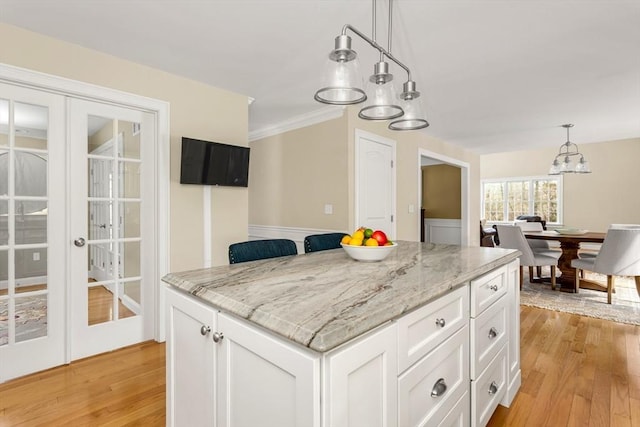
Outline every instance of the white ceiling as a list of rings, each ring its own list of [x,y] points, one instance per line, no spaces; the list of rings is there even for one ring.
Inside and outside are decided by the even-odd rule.
[[[393,2],[393,54],[410,68],[421,94],[430,127],[419,131],[479,153],[485,153],[551,146],[558,147],[566,140],[562,123],[574,123],[570,139],[577,144],[640,137],[640,0],[397,0]],[[371,36],[372,0],[0,0],[1,21],[256,98],[250,109],[249,132],[254,133],[330,108],[312,99],[320,84],[324,61],[343,25],[348,23]],[[369,76],[379,55],[359,38],[353,37],[353,48],[359,53],[362,71]],[[377,42],[386,47],[387,0],[378,0]],[[399,85],[407,75],[392,63],[392,70]]]

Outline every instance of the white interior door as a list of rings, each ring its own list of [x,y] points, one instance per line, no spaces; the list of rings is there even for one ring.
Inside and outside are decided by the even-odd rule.
[[[153,284],[155,266],[154,179],[154,117],[151,113],[84,100],[70,99],[70,106],[70,218],[71,326],[71,358],[76,359],[111,350],[153,338],[154,299]]]
[[[65,363],[65,282],[64,259],[66,238],[64,212],[65,159],[64,96],[0,83],[0,382]]]
[[[355,152],[356,164],[355,173],[356,227],[363,226],[384,231],[390,239],[396,239],[395,209],[395,141],[362,131],[357,130],[355,140]]]

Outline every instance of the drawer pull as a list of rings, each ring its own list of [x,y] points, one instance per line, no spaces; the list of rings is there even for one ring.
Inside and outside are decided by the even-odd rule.
[[[440,378],[435,384],[431,392],[431,397],[439,397],[443,395],[446,392],[447,388],[444,378]]]
[[[488,337],[491,339],[495,338],[498,334],[498,331],[493,327],[492,326],[488,334]]]
[[[443,318],[439,318],[438,320],[437,318],[435,322],[437,326],[444,327],[446,323],[445,319]]]
[[[499,291],[498,290],[498,286],[497,285],[493,285],[489,287],[491,288],[490,289],[494,291],[495,292]]]
[[[493,381],[490,386],[488,391],[489,395],[493,395],[497,393],[498,389],[498,386],[496,382],[494,381]]]
[[[214,342],[217,343],[218,343],[224,338],[223,333],[219,332],[214,332],[212,337]]]
[[[211,331],[211,328],[208,326],[202,325],[200,331],[201,335],[205,336],[206,335]]]

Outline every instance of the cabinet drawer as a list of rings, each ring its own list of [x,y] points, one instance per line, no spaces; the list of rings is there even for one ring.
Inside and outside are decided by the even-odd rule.
[[[470,424],[470,393],[468,392],[461,397],[451,410],[437,426],[438,427],[468,427]]]
[[[414,365],[401,376],[398,381],[398,426],[432,426],[449,412],[463,395],[468,391],[469,379],[469,364],[468,353],[469,347],[468,326],[465,325],[437,348]]]
[[[471,281],[471,317],[476,317],[503,295],[507,293],[507,266],[503,266]]]
[[[467,323],[469,308],[468,286],[464,286],[419,309],[404,316],[398,320],[398,373],[402,372],[436,347],[454,333],[458,329]]]
[[[471,402],[471,408],[472,426],[485,426],[494,412],[497,406],[505,394],[507,386],[506,382],[507,366],[507,356],[506,347],[503,347],[485,370],[477,380],[471,381],[471,391],[472,397]]]
[[[471,352],[472,358],[470,375],[473,380],[480,375],[495,356],[505,344],[508,338],[506,321],[507,315],[507,297],[502,297],[476,318],[471,318]]]

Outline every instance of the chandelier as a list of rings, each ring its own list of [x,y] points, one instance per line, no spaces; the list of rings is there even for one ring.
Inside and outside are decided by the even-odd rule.
[[[416,83],[412,80],[410,69],[391,54],[392,14],[392,0],[389,0],[388,49],[385,49],[376,42],[376,0],[373,0],[373,34],[371,39],[349,24],[344,25],[341,34],[335,38],[335,49],[329,53],[323,81],[323,87],[316,92],[314,98],[318,102],[334,105],[351,105],[366,102],[357,116],[366,120],[390,120],[388,128],[392,130],[415,130],[425,128],[429,125],[424,116],[420,100],[420,93],[416,89]],[[351,37],[347,34],[348,30],[359,37],[379,52],[380,60],[374,66],[374,73],[369,78],[366,89],[362,89],[362,78],[359,72],[359,65],[356,52],[351,48]],[[391,60],[407,72],[407,79],[403,85],[403,91],[397,96],[392,82],[393,76],[389,71],[389,64],[385,59]]]
[[[569,129],[575,125],[571,124],[565,124],[561,126],[566,128],[567,136],[567,141],[561,145],[559,152],[556,156],[549,170],[549,175],[558,175],[566,173],[591,173],[589,163],[585,160],[583,155],[579,152],[576,144],[569,141]]]

